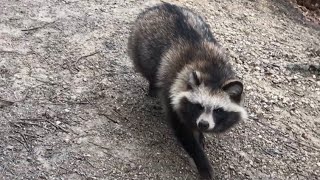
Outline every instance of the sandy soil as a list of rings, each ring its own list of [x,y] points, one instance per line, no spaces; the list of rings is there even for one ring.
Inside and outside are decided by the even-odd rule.
[[[157,99],[146,97],[147,83],[141,76],[133,71],[132,65],[126,53],[126,44],[130,25],[141,10],[159,1],[150,1],[50,0],[46,1],[24,0],[1,0],[0,8],[0,179],[75,179],[197,179],[197,173],[188,160],[164,122],[164,115]],[[303,15],[285,0],[243,0],[189,1],[181,0],[172,2],[191,8],[206,18],[219,42],[227,49],[235,68],[243,79],[246,86],[246,105],[251,118],[224,135],[207,135],[207,145],[206,150],[214,167],[216,179],[319,179],[320,169],[320,27],[304,20]]]

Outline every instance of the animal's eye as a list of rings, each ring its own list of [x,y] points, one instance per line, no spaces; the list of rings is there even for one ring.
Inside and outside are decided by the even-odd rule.
[[[221,108],[218,108],[214,109],[214,112],[217,113],[222,113],[223,111],[223,109]]]

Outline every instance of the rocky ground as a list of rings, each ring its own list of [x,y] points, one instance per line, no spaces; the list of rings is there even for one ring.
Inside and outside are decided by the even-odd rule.
[[[141,76],[133,71],[132,65],[126,53],[126,44],[130,26],[140,11],[160,1],[126,1],[53,0],[43,1],[22,0],[18,1],[1,0],[0,12],[0,179],[132,179],[195,179],[197,174],[164,122],[164,115],[157,99],[146,97],[147,83]],[[227,49],[235,68],[244,81],[246,88],[246,104],[250,117],[228,133],[221,135],[207,135],[207,145],[206,149],[214,168],[216,179],[319,179],[320,172],[320,29],[318,25],[306,21],[302,13],[286,0],[239,0],[191,1],[181,0],[172,2],[191,8],[206,18],[219,42]]]

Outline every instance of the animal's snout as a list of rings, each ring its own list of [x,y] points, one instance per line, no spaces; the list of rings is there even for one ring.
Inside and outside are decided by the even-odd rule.
[[[198,124],[198,128],[201,130],[203,130],[203,131],[208,129],[209,127],[209,122],[208,122],[204,120],[200,120]]]

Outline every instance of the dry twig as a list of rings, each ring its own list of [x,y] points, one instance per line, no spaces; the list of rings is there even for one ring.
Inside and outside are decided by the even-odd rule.
[[[13,136],[9,136],[9,138],[16,140],[18,142],[23,145],[23,146],[29,153],[31,150],[31,148],[30,150],[28,144],[26,144],[24,140],[20,140],[19,138]]]
[[[96,51],[87,55],[82,56],[79,58],[77,60],[74,64],[78,64],[78,62],[82,59],[84,59],[88,57],[93,56],[99,53],[99,51]]]
[[[5,106],[10,106],[14,104],[14,101],[12,101],[0,99],[0,108],[7,107]]]
[[[61,130],[62,131],[66,133],[69,133],[69,131],[60,126],[56,124],[55,124],[49,120],[44,120],[56,128]]]
[[[101,112],[99,112],[98,115],[101,115],[105,117],[112,122],[118,124],[119,122],[113,119],[106,114]]]
[[[27,29],[23,29],[20,31],[26,32],[31,31],[35,31],[45,27],[49,25],[54,23],[55,21],[47,23],[43,24],[45,25],[40,26]]]
[[[102,149],[110,151],[110,148],[105,147],[93,142],[89,142],[89,143],[94,145]]]
[[[85,97],[85,98],[89,104],[95,107],[95,109],[96,107],[98,111],[98,115],[101,115],[105,117],[109,120],[114,123],[119,124],[119,122],[118,121],[113,119],[106,114],[102,112],[102,111],[98,105],[97,107],[97,105],[92,103],[89,99]]]

